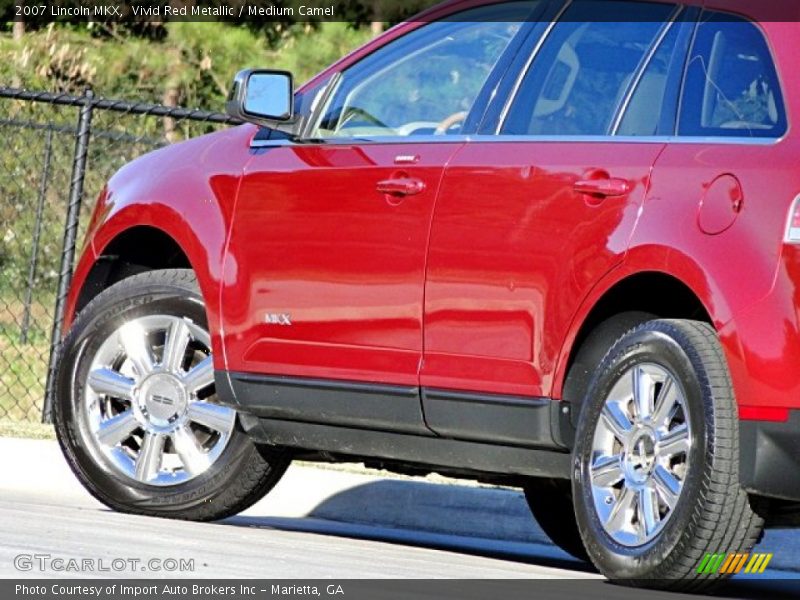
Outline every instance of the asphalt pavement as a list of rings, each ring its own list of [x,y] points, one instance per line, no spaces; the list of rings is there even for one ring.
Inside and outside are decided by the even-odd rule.
[[[306,579],[418,578],[491,579],[584,579],[594,584],[602,597],[611,597],[610,587],[590,566],[575,560],[551,544],[527,514],[519,491],[398,478],[294,465],[271,494],[243,514],[217,523],[188,523],[113,513],[88,495],[75,480],[54,442],[0,438],[0,577],[147,577]],[[738,578],[723,590],[723,596],[752,598],[792,592],[800,578],[800,531],[770,530],[756,551],[775,553],[768,572],[755,579]],[[67,565],[81,564],[80,571],[63,570]]]

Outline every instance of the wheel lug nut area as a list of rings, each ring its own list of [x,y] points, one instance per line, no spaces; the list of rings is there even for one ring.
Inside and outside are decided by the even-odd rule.
[[[183,385],[177,377],[168,373],[157,373],[145,378],[138,390],[135,405],[145,426],[150,426],[156,429],[171,429],[174,423],[184,415],[188,404],[188,395]]]
[[[650,477],[654,469],[656,461],[656,438],[654,432],[648,427],[637,427],[633,431],[623,453],[623,466],[626,476],[632,483],[641,484],[646,482]]]

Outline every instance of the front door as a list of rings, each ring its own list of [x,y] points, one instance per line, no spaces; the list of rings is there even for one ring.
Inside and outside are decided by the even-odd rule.
[[[458,145],[339,143],[283,146],[261,149],[249,166],[241,185],[229,248],[227,274],[235,278],[224,286],[223,303],[228,370],[244,372],[416,385],[421,349],[422,292],[426,246],[434,204],[444,164]]]

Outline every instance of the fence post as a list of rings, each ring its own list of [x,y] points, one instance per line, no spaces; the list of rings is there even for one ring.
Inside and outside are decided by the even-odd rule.
[[[50,353],[42,418],[43,423],[52,423],[52,409],[54,386],[54,378],[64,316],[66,299],[72,276],[83,192],[84,181],[89,145],[94,104],[94,93],[88,87],[84,95],[84,103],[80,108],[69,193],[69,199],[65,223],[53,325],[51,336]]]
[[[21,329],[20,344],[27,344],[30,324],[31,310],[37,265],[43,217],[43,213],[47,190],[50,170],[52,146],[53,129],[48,127],[45,140],[45,149],[43,161],[43,167],[38,194],[31,253],[29,264],[26,293],[24,301],[24,309]]]

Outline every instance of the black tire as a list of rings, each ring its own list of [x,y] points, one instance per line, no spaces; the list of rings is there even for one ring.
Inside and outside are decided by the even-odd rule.
[[[750,499],[739,483],[739,442],[737,409],[725,359],[714,328],[705,323],[686,320],[653,320],[635,328],[611,347],[590,384],[578,429],[573,458],[573,496],[578,527],[591,560],[605,576],[624,584],[685,591],[708,588],[723,576],[715,574],[697,574],[697,568],[706,553],[748,552],[758,540],[763,529],[763,521],[751,507]],[[685,455],[689,460],[682,489],[668,518],[654,537],[642,545],[621,544],[606,531],[595,508],[589,472],[594,434],[605,402],[613,387],[634,365],[655,364],[668,370],[682,387],[691,424],[690,446]]]
[[[526,500],[531,511],[538,524],[553,543],[578,560],[589,562],[589,557],[584,546],[574,513],[571,484],[569,480],[537,478],[528,481],[524,487]],[[571,406],[571,417],[575,426],[592,378],[610,345],[636,326],[653,319],[653,315],[649,313],[631,311],[615,315],[599,323],[583,341],[570,367],[565,383],[562,399]]]
[[[577,524],[573,507],[572,494],[570,481],[565,479],[553,479],[537,478],[527,482],[524,487],[524,491],[527,503],[534,517],[541,528],[554,544],[578,560],[588,562],[589,558],[583,543]]]
[[[92,443],[80,410],[91,358],[103,342],[127,320],[152,315],[171,315],[189,319],[207,330],[207,317],[195,276],[191,270],[177,269],[144,272],[122,280],[101,293],[82,310],[62,346],[57,365],[53,413],[58,441],[73,472],[91,494],[112,509],[122,512],[169,518],[199,521],[215,520],[236,514],[258,501],[277,483],[290,463],[289,453],[281,450],[256,445],[242,430],[237,419],[224,450],[206,471],[184,482],[167,486],[150,485],[126,476],[114,468],[109,458]]]
[[[617,314],[601,322],[593,328],[582,343],[570,367],[565,381],[563,393],[563,400],[569,403],[571,409],[570,413],[573,426],[577,426],[580,412],[592,379],[609,348],[624,335],[639,325],[655,318],[653,314],[636,311],[630,311]]]

